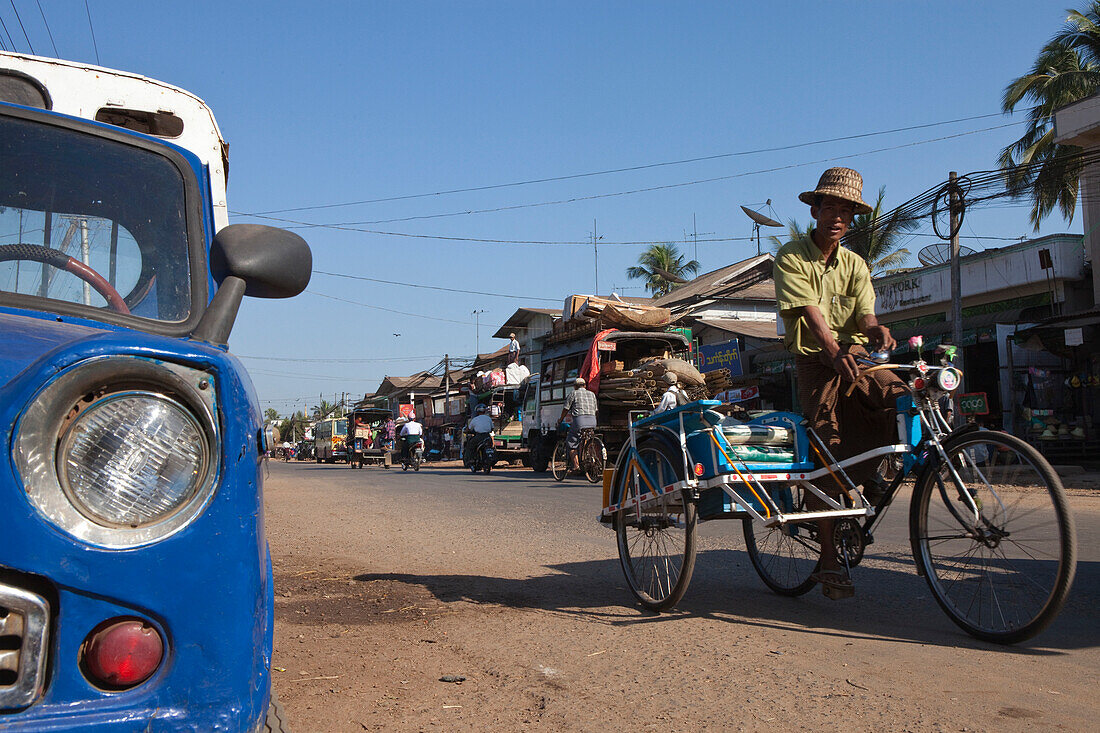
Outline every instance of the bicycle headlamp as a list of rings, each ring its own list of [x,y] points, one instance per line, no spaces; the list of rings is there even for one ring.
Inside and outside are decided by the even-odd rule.
[[[58,475],[61,486],[77,509],[92,520],[103,524],[136,527],[163,519],[175,512],[195,494],[210,462],[209,448],[201,427],[191,413],[178,403],[159,394],[135,391],[113,394],[95,403],[80,414],[61,437],[57,453]]]
[[[961,382],[961,373],[957,370],[953,368],[944,368],[937,373],[936,378],[936,384],[938,388],[946,392],[952,392],[960,386]]]

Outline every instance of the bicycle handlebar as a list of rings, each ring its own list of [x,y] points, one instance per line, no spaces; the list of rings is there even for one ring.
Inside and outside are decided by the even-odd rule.
[[[887,370],[911,370],[916,368],[919,362],[905,364],[883,363],[862,357],[856,357],[857,362],[865,365],[869,365],[867,369],[861,371],[857,377],[851,384],[845,393],[845,397],[851,396],[859,380],[874,371]],[[950,366],[935,366],[926,364],[926,371],[931,372],[956,367]]]

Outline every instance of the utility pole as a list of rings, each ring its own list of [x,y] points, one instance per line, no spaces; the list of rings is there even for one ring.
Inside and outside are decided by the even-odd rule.
[[[444,421],[446,421],[449,408],[449,402],[450,400],[449,395],[450,391],[449,368],[449,354],[445,354],[444,359],[444,372],[445,390],[444,413]]]
[[[594,249],[594,261],[595,265],[594,270],[595,274],[595,278],[593,295],[599,296],[598,279],[598,252],[597,243],[599,239],[602,239],[602,236],[597,237],[596,220],[594,217],[593,224],[593,230],[591,235]]]
[[[960,254],[960,245],[958,233],[960,201],[957,182],[957,172],[951,171],[949,175],[950,199],[951,264],[952,324],[952,340],[957,349],[955,363],[965,375],[963,360],[962,335],[961,277]]]
[[[475,317],[475,361],[479,353],[479,315],[486,311],[483,309],[475,309],[472,313]]]
[[[693,212],[693,232],[692,236],[694,245],[694,255],[693,259],[697,262],[698,261],[697,238],[699,234],[708,235],[714,234],[714,232],[705,232],[701,233],[697,232],[696,219],[696,214]]]

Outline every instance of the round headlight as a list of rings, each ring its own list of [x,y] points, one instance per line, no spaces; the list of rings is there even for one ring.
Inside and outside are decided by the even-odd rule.
[[[62,435],[58,450],[58,474],[62,488],[79,511],[97,523],[119,526],[139,526],[163,520],[189,501],[202,484],[210,462],[209,447],[203,429],[189,410],[171,399],[149,392],[127,392],[107,396],[82,412]]]
[[[936,376],[937,385],[941,390],[949,392],[953,391],[959,387],[961,380],[961,374],[956,370],[952,368],[944,368]]]

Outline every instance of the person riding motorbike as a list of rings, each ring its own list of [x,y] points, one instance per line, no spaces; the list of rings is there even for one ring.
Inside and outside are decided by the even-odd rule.
[[[423,437],[423,426],[412,417],[402,427],[400,431],[401,443],[401,450],[400,454],[401,460],[407,460],[413,446],[422,441]]]
[[[482,404],[477,406],[475,410],[475,416],[468,421],[467,430],[470,435],[466,443],[463,454],[467,463],[473,456],[481,444],[490,439],[493,434],[493,423],[486,406]]]

